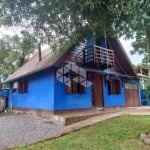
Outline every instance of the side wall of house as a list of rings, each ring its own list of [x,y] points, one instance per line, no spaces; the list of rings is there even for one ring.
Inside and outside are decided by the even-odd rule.
[[[13,108],[20,108],[35,109],[52,110],[53,110],[54,106],[54,73],[53,69],[47,69],[45,70],[31,75],[26,78],[23,78],[28,80],[28,92],[26,93],[19,93],[18,88],[16,93],[13,93],[13,84],[12,82],[10,86],[9,101],[9,106]]]
[[[66,91],[66,86],[65,84],[60,82],[56,80],[55,81],[55,94],[54,98],[55,100],[54,105],[54,109],[57,110],[61,110],[78,109],[91,108],[92,106],[92,100],[91,87],[87,87],[84,94],[67,94]]]
[[[125,96],[123,81],[119,78],[114,78],[120,81],[120,94],[109,94],[108,89],[108,84],[106,80],[106,78],[104,78],[103,83],[103,90],[104,96],[103,94],[104,98],[104,106],[107,107],[121,106],[125,106],[126,105]]]

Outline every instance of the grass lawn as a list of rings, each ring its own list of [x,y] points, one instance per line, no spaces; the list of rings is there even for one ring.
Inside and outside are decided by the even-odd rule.
[[[146,145],[142,142],[139,139],[139,133],[148,132],[150,132],[150,116],[123,116],[119,117],[108,120],[98,123],[94,125],[69,134],[59,138],[39,143],[29,146],[16,149],[17,150],[150,150],[150,146]]]

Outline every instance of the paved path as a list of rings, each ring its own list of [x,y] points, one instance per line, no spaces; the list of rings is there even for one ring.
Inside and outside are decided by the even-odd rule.
[[[135,108],[127,108],[122,110],[121,108],[119,112],[114,112],[101,115],[99,115],[94,117],[88,118],[90,119],[85,120],[69,125],[65,127],[64,133],[69,133],[71,131],[77,130],[81,128],[86,127],[99,122],[109,119],[117,117],[123,115],[150,115],[150,107],[139,107]]]
[[[109,113],[89,118],[89,119],[81,121],[65,127],[61,125],[56,124],[48,120],[30,115],[28,114],[1,116],[0,119],[0,150],[8,148],[16,147],[24,145],[31,144],[36,142],[61,136],[72,131],[77,130],[84,127],[89,126],[98,122],[123,115],[150,115],[150,107],[145,108],[147,109],[140,108],[136,108],[123,110],[119,112],[117,112]]]
[[[81,128],[86,127],[99,122],[109,119],[117,117],[124,114],[122,113],[124,112],[119,112],[115,113],[110,113],[106,114],[93,117],[90,118],[76,123],[69,125],[65,127],[64,133],[69,133],[71,131],[77,130]]]
[[[52,137],[54,137],[59,134],[62,133],[63,129],[63,126],[61,125],[55,124],[49,121],[42,118],[37,117],[27,114],[23,114],[19,115],[11,115],[1,116],[0,119],[0,150],[8,148],[15,147],[23,145],[29,144],[46,139]]]

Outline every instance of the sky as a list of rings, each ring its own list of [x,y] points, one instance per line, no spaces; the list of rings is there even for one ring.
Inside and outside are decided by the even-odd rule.
[[[137,65],[137,64],[141,63],[141,61],[143,57],[137,54],[132,55],[130,54],[130,50],[131,50],[133,49],[131,45],[131,42],[132,44],[133,40],[126,40],[122,37],[121,39],[120,37],[120,40],[124,48],[132,63],[133,64]],[[19,34],[21,30],[20,27],[15,27],[7,28],[1,27],[0,30],[0,38],[3,37],[1,36],[6,34],[12,36],[16,34]]]
[[[132,63],[133,64],[137,65],[137,64],[141,63],[143,56],[142,56],[138,54],[131,55],[130,53],[131,49],[132,51],[133,49],[131,45],[134,40],[126,40],[122,37],[121,39],[120,37],[120,40],[124,48]]]

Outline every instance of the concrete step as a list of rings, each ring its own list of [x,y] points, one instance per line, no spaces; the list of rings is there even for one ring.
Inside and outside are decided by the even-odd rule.
[[[89,119],[89,118],[97,116],[101,116],[107,114],[115,113],[120,112],[123,110],[121,109],[111,109],[113,110],[109,109],[111,110],[107,109],[109,110],[104,110],[97,108],[97,110],[96,110],[89,112],[91,111],[87,112],[89,111],[85,112],[87,111],[83,112],[79,112],[69,113],[67,115],[67,113],[63,115],[64,114],[57,114],[56,116],[56,113],[53,117],[53,121],[63,125],[69,125],[74,123],[79,122],[83,120]]]

